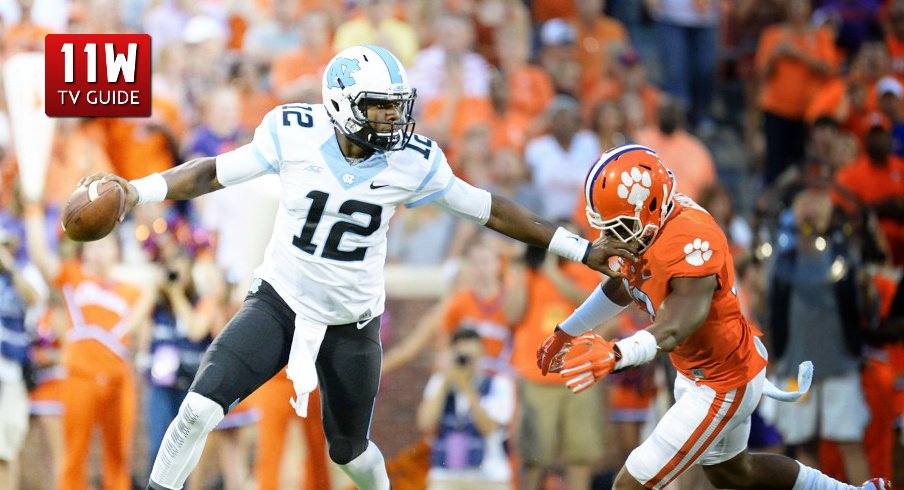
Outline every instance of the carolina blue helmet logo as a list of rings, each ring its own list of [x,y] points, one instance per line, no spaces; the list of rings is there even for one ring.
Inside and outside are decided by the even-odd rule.
[[[359,61],[355,59],[342,58],[338,58],[329,66],[327,79],[328,79],[327,88],[345,88],[355,85],[356,82],[352,74],[360,70]]]

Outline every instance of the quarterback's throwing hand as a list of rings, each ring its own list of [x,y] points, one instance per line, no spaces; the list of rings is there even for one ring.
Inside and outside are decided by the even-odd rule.
[[[537,351],[537,364],[544,376],[549,372],[559,372],[563,366],[563,357],[568,351],[574,337],[567,333],[557,326],[553,333],[545,339]]]
[[[620,357],[615,347],[615,341],[608,341],[593,333],[587,333],[574,339],[572,343],[572,348],[565,357],[564,365],[560,375],[566,379],[566,385],[575,393],[579,393],[589,388],[597,381],[611,373]]]
[[[128,214],[138,201],[138,191],[130,182],[121,177],[111,173],[96,173],[83,178],[79,181],[78,186],[87,186],[92,182],[97,180],[104,181],[113,181],[119,183],[121,187],[125,190],[126,196],[126,201],[125,210],[120,218],[120,222],[124,216]]]

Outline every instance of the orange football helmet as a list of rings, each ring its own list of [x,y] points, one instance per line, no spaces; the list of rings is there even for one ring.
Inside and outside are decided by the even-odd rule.
[[[646,147],[638,145],[625,145],[613,148],[602,154],[589,171],[585,181],[586,214],[591,226],[601,231],[602,236],[610,236],[629,244],[636,242],[641,252],[650,245],[667,218],[672,208],[672,200],[675,188],[675,180],[671,171],[667,169],[654,151]]]

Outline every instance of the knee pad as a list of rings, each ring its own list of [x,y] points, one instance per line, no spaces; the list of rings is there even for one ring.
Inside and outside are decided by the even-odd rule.
[[[368,446],[368,442],[366,439],[356,440],[352,438],[344,437],[337,437],[327,442],[330,459],[337,464],[342,465],[346,465],[364,452]]]
[[[213,400],[197,393],[193,392],[189,392],[180,407],[177,419],[181,425],[184,425],[185,430],[193,433],[198,430],[205,434],[213,429],[225,416],[225,411],[221,405]]]
[[[189,392],[181,405],[178,413],[168,429],[156,458],[151,474],[151,482],[166,488],[181,488],[188,476],[199,460],[207,435],[224,417],[224,409],[216,402],[195,392]]]

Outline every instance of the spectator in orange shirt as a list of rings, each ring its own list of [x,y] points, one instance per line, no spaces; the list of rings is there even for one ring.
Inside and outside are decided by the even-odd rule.
[[[278,99],[287,102],[319,102],[321,97],[321,81],[323,70],[335,53],[330,42],[330,33],[327,15],[323,12],[315,11],[307,14],[302,21],[305,35],[303,44],[291,51],[285,52],[275,57],[271,68],[270,77],[274,93]]]
[[[577,59],[582,69],[581,93],[587,93],[599,79],[611,76],[613,69],[612,63],[616,56],[626,47],[629,40],[627,30],[618,20],[605,15],[605,0],[576,0],[578,15],[576,21],[576,47]]]
[[[864,116],[875,110],[874,100],[869,99],[868,86],[857,78],[838,78],[827,83],[814,95],[806,110],[805,117],[806,123],[812,126],[820,118],[827,117],[839,122],[842,128],[861,137]]]
[[[864,143],[865,156],[861,157],[857,162],[839,171],[836,176],[836,181],[859,199],[861,203],[872,208],[879,217],[880,226],[889,244],[894,264],[898,266],[904,265],[904,161],[892,153],[892,138],[887,128],[877,124],[867,131]]]
[[[506,105],[506,112],[517,114],[527,119],[531,119],[541,115],[554,94],[553,84],[549,74],[538,66],[530,63],[531,50],[529,33],[523,32],[520,28],[509,26],[501,29],[500,34],[496,39],[496,51],[500,61],[499,66],[505,85]]]
[[[235,68],[235,75],[230,83],[238,92],[242,101],[241,127],[249,134],[253,131],[266,114],[281,102],[263,82],[268,68],[245,61],[238,64]]]
[[[539,30],[540,49],[538,56],[540,65],[551,76],[556,94],[567,94],[576,98],[580,96],[581,86],[581,66],[577,60],[577,33],[573,25],[560,18],[554,18],[543,23]]]
[[[94,428],[99,426],[101,430],[104,490],[126,490],[131,488],[131,457],[134,426],[137,416],[137,394],[129,350],[130,334],[147,323],[155,298],[153,281],[142,290],[113,279],[111,272],[119,257],[118,237],[114,234],[100,240],[81,244],[80,260],[63,260],[47,247],[43,209],[34,202],[26,206],[26,225],[29,256],[48,282],[62,290],[71,323],[63,348],[63,365],[68,373],[62,385],[64,448],[63,466],[58,488],[62,490],[85,488],[87,463]]]
[[[423,102],[422,114],[418,122],[424,133],[447,148],[447,158],[451,161],[456,161],[460,150],[469,131],[476,126],[484,125],[488,121],[492,121],[494,114],[490,100],[488,96],[467,95],[466,83],[461,79],[467,77],[466,67],[460,59],[448,57],[442,71],[447,75],[443,82],[443,89],[434,97]]]
[[[740,101],[743,112],[741,116],[743,123],[744,141],[751,145],[759,145],[762,139],[757,98],[760,90],[760,82],[756,74],[755,56],[760,37],[765,29],[785,19],[785,0],[740,0],[732,11],[732,15],[727,19],[728,25],[724,27],[724,33],[730,37],[736,57],[736,76],[743,86],[743,95]]]
[[[710,152],[697,137],[687,132],[683,127],[685,116],[684,108],[679,100],[664,98],[660,105],[658,126],[643,128],[635,133],[635,143],[654,149],[663,160],[669,162],[669,166],[681,186],[682,193],[697,201],[701,195],[703,190],[717,181],[716,169]]]
[[[127,178],[137,178],[149,172],[160,172],[175,166],[178,156],[177,137],[181,136],[181,120],[176,106],[170,101],[154,97],[152,101],[152,116],[148,118],[103,118],[91,123],[100,125],[102,134],[99,139],[112,163],[114,172]]]
[[[492,120],[492,148],[509,147],[522,151],[528,140],[542,131],[542,119],[526,115],[522,112],[510,110],[509,84],[503,72],[494,69],[490,81],[490,100],[494,114]]]
[[[598,388],[592,388],[588,392],[574,395],[565,387],[557,376],[543,376],[537,366],[536,348],[549,333],[550,327],[565,319],[600,282],[600,275],[576,263],[563,263],[555,257],[535,248],[528,248],[524,266],[513,265],[524,278],[513,283],[525,288],[521,320],[515,328],[512,363],[519,377],[519,391],[521,395],[518,447],[522,463],[522,489],[537,489],[544,474],[555,465],[564,464],[569,489],[590,489],[591,470],[603,458],[604,446],[600,437],[605,410]]]
[[[430,342],[434,340],[434,347],[440,352],[446,352],[451,337],[458,329],[467,328],[475,330],[479,335],[484,347],[484,358],[482,365],[494,372],[510,373],[511,369],[511,327],[516,306],[503,283],[502,256],[495,240],[485,237],[475,237],[466,251],[460,282],[462,286],[441,303],[440,308],[425,315],[412,333],[385,354],[383,366],[383,372],[393,371],[409,363],[425,350],[430,348]]]
[[[77,118],[62,118],[57,121],[53,144],[47,170],[44,191],[44,204],[55,210],[61,208],[82,177],[97,172],[112,172],[112,164],[104,149],[98,142],[100,128],[88,120]]]
[[[584,106],[583,117],[592,124],[593,120],[591,113],[600,101],[618,101],[625,111],[626,124],[628,131],[632,132],[645,126],[653,126],[657,124],[657,113],[662,93],[656,86],[648,81],[645,67],[637,50],[632,47],[628,47],[619,54],[617,58],[618,68],[611,78],[598,80],[592,91],[583,98]]]
[[[787,6],[788,21],[768,28],[762,34],[756,56],[756,65],[764,84],[760,99],[760,107],[764,113],[764,128],[766,139],[766,162],[764,174],[765,182],[770,184],[786,167],[800,162],[804,154],[805,131],[804,116],[810,101],[819,88],[836,70],[837,58],[831,32],[826,29],[815,28],[809,25],[810,0],[790,0]]]

